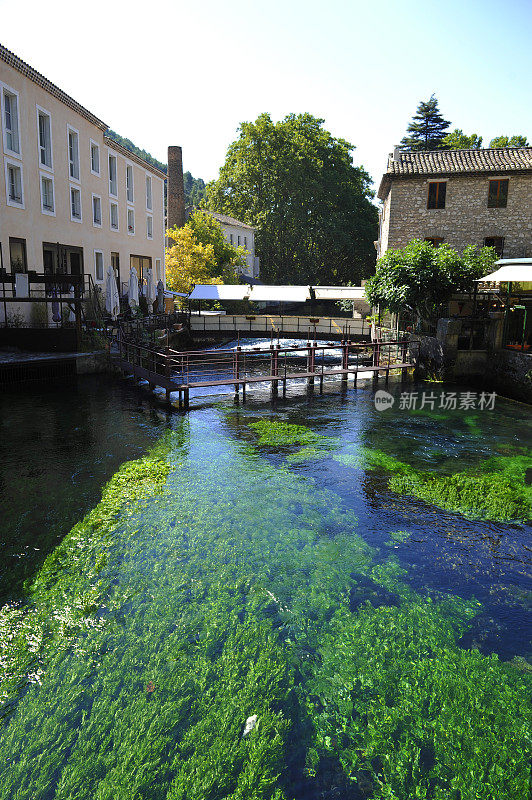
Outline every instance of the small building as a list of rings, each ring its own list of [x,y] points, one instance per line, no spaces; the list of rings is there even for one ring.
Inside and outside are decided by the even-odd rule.
[[[1,142],[0,147],[0,266],[3,275],[21,272],[37,274],[90,276],[94,285],[103,289],[107,266],[113,265],[120,289],[126,288],[130,267],[135,266],[140,279],[151,266],[157,280],[164,277],[164,174],[120,145],[107,135],[108,125],[7,49],[0,45]]]
[[[436,245],[444,241],[460,252],[468,245],[493,246],[500,257],[519,258],[532,256],[532,147],[515,148],[423,151],[403,151],[397,147],[389,157],[387,168],[381,180],[378,196],[382,202],[379,224],[379,238],[376,244],[377,256],[381,257],[387,249],[403,247],[414,238],[429,241]]]
[[[220,224],[227,240],[235,246],[239,246],[244,247],[247,252],[246,258],[247,266],[242,273],[244,277],[258,278],[260,270],[259,259],[255,254],[255,228],[238,220],[220,213],[211,211],[205,211],[217,220]]]

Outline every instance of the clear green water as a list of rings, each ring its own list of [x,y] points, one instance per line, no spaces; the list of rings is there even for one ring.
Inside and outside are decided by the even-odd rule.
[[[110,460],[119,459],[127,440],[133,451],[156,445],[148,458],[123,467],[105,491],[103,501],[50,554],[44,565],[26,556],[27,608],[9,603],[0,616],[5,712],[0,751],[0,798],[110,800],[353,798],[485,800],[529,797],[532,594],[530,582],[530,528],[525,523],[474,519],[390,490],[391,462],[439,476],[480,468],[491,457],[526,459],[532,438],[529,409],[500,399],[494,413],[374,411],[371,391],[288,401],[275,409],[255,401],[240,409],[226,401],[171,420],[151,412],[127,393],[108,404],[93,384],[85,383],[85,397],[100,397],[99,418],[79,420],[83,434],[105,451],[103,430],[118,431]],[[69,432],[68,394],[49,400]],[[92,497],[103,476],[85,482],[86,497]],[[80,442],[73,460],[91,459]],[[24,411],[19,409],[15,431],[22,437]],[[244,736],[246,720],[256,716],[258,724]],[[13,459],[6,483],[14,482],[18,473]]]

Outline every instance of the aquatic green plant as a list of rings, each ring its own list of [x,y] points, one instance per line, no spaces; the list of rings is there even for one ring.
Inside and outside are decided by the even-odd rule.
[[[129,513],[140,500],[160,491],[164,485],[170,467],[166,460],[169,444],[167,436],[143,458],[124,464],[104,487],[101,502],[66,536],[62,542],[47,558],[34,580],[26,585],[27,602],[5,604],[0,610],[0,716],[27,683],[40,683],[43,675],[45,653],[57,639],[65,645],[81,630],[99,624],[93,617],[107,586],[98,577],[107,560],[118,513]]]
[[[396,493],[415,496],[442,509],[460,513],[468,517],[501,521],[523,520],[528,522],[532,517],[532,488],[525,485],[525,471],[532,466],[532,459],[527,455],[507,456],[498,456],[484,460],[474,467],[451,475],[436,474],[420,470],[381,451],[361,446],[355,453],[349,448],[342,452],[334,454],[333,458],[344,465],[358,469],[378,470],[391,473],[389,488]]]
[[[286,455],[286,462],[293,464],[301,463],[305,461],[321,459],[329,457],[332,451],[336,449],[339,442],[337,438],[320,435],[305,426],[292,424],[280,421],[259,420],[248,425],[260,435],[256,445],[279,448],[286,448],[296,445],[303,445],[300,450]]]
[[[309,758],[310,764],[324,754],[335,755],[354,784],[364,777],[373,787],[372,795],[397,800],[420,798],[479,800],[528,796],[530,771],[527,759],[531,723],[530,705],[523,703],[522,683],[494,656],[486,658],[475,651],[460,650],[455,643],[466,623],[459,616],[449,617],[442,606],[419,600],[404,607],[363,608],[357,616],[340,609],[334,615],[320,651],[323,660],[310,684],[307,704],[317,731],[317,746]]]
[[[389,533],[390,539],[387,543],[393,545],[403,543],[408,540],[411,534],[411,531],[393,531]]]
[[[33,583],[34,605],[56,626],[41,653],[43,670],[38,682],[26,686],[11,711],[0,742],[0,800],[40,800],[290,800],[304,788],[316,796],[324,773],[374,789],[374,796],[398,800],[451,797],[456,784],[465,800],[488,800],[468,773],[486,754],[496,774],[485,785],[493,787],[499,766],[508,778],[509,792],[500,791],[496,800],[526,800],[521,792],[525,767],[515,754],[523,743],[528,675],[511,668],[511,678],[497,660],[461,651],[455,643],[481,606],[452,597],[433,604],[415,593],[397,559],[375,562],[376,553],[358,533],[356,517],[335,494],[285,466],[276,467],[248,442],[235,442],[199,416],[190,422],[195,436],[185,445],[174,433],[140,483],[134,466],[113,483],[117,493],[72,531]],[[473,698],[492,692],[485,722]],[[429,745],[431,734],[438,745],[428,777]],[[461,733],[471,721],[472,735],[465,745]],[[498,752],[493,748],[496,733],[505,737]],[[410,791],[419,770],[421,790]],[[482,742],[488,721],[494,733]]]
[[[475,518],[482,518],[501,521],[526,520],[531,519],[532,506],[530,492],[523,487],[500,474],[473,475],[463,472],[448,476],[436,476],[422,473],[392,476],[389,486],[391,490],[401,494],[412,495],[441,508]]]

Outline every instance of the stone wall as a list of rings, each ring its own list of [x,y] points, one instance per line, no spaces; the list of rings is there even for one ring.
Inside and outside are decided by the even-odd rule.
[[[488,378],[495,389],[504,395],[510,396],[528,403],[532,403],[532,354],[516,352],[509,350],[500,350],[491,354],[488,364]]]
[[[394,179],[383,207],[384,215],[381,225],[380,256],[389,248],[402,247],[415,238],[421,239],[438,237],[459,251],[469,244],[483,245],[485,237],[504,237],[504,257],[523,257],[532,256],[532,174],[514,174],[494,175],[459,175],[441,179],[447,182],[446,205],[445,209],[427,209],[428,183],[437,179],[424,177]],[[509,178],[507,208],[487,208],[489,179]]]

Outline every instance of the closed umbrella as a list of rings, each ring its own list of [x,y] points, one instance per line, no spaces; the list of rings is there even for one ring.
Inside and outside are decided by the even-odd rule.
[[[135,268],[133,266],[130,271],[129,288],[129,304],[132,309],[136,306],[138,306],[139,300],[138,280],[138,276]]]
[[[148,306],[148,311],[153,304],[157,297],[156,290],[152,269],[150,267],[147,271],[146,280],[146,299]]]
[[[164,313],[164,285],[162,281],[163,280],[159,280],[157,286],[157,307],[158,313]]]
[[[108,266],[107,271],[105,290],[105,306],[106,310],[110,315],[113,320],[115,321],[120,311],[119,295],[114,270],[112,266]]]

